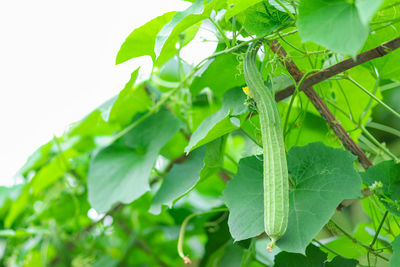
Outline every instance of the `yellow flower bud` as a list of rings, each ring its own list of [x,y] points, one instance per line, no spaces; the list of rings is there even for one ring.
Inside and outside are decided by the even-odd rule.
[[[247,96],[252,97],[250,91],[248,87],[242,87],[243,92],[247,95]]]

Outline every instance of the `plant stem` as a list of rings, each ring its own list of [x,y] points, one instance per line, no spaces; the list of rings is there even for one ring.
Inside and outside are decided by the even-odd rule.
[[[216,56],[232,52],[236,51],[241,48],[253,42],[260,40],[274,40],[279,38],[280,37],[276,34],[280,31],[286,28],[287,27],[283,27],[272,34],[259,36],[247,41],[244,41],[237,45],[221,51],[215,53],[203,59],[199,64],[200,64],[204,62],[209,59],[216,57]],[[279,35],[281,36],[287,36],[292,34],[297,33],[297,30],[295,30]]]
[[[186,217],[181,226],[179,234],[178,243],[177,248],[179,256],[184,260],[185,264],[191,264],[191,263],[190,259],[186,256],[184,255],[183,250],[183,246],[184,238],[186,227],[189,221],[194,217],[207,214],[213,213],[224,212],[229,210],[226,208],[219,208],[221,209],[216,209],[198,213],[194,213]]]
[[[311,240],[319,245],[319,246],[324,248],[337,256],[343,257],[343,256],[339,254],[339,253],[328,247],[327,246],[316,239],[315,238]]]
[[[379,142],[363,125],[360,125],[360,128],[365,135],[377,146],[385,153],[397,163],[399,162],[399,161],[398,157],[394,155],[391,151]]]
[[[214,26],[215,26],[217,30],[220,34],[224,40],[225,43],[228,48],[232,47],[231,46],[230,42],[229,40],[220,26],[211,18],[209,18],[209,19]]]
[[[370,248],[372,249],[378,237],[380,231],[383,225],[388,214],[388,211],[386,211],[383,216],[377,229],[373,239],[371,243],[370,244]]]
[[[386,261],[389,261],[389,259],[383,256],[378,253],[373,249],[352,236],[343,229],[332,220],[329,221],[341,232],[354,243],[355,243],[366,249],[368,252]]]
[[[289,119],[289,118],[294,101],[294,100],[296,97],[297,96],[297,92],[295,92],[292,96],[290,100],[290,101],[287,113],[286,114],[283,130],[283,134],[285,138],[287,134],[287,127]]]
[[[363,91],[380,104],[390,112],[394,115],[400,119],[400,114],[397,112],[392,108],[388,106],[388,105],[378,98],[368,90],[352,78],[349,76],[347,79]]]
[[[377,140],[361,123],[361,122],[358,123],[353,119],[346,112],[331,101],[329,100],[326,102],[334,107],[343,114],[347,116],[349,120],[351,120],[356,127],[356,128],[361,130],[367,137],[371,142],[384,152],[384,153],[395,161],[397,162],[400,160],[392,153],[391,153],[389,149],[388,149]]]
[[[245,130],[242,128],[239,129],[243,132],[241,133],[243,133],[258,146],[261,148],[263,148],[262,144],[260,143],[259,142],[259,141],[255,139],[257,138],[255,138]]]

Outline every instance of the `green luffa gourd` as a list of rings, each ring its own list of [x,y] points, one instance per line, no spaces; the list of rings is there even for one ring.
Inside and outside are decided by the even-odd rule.
[[[244,74],[249,91],[256,104],[259,116],[263,149],[263,175],[264,197],[264,221],[265,231],[271,240],[268,246],[268,250],[271,251],[277,240],[285,233],[288,223],[289,203],[288,180],[288,173],[284,141],[278,108],[272,90],[265,85],[261,75],[257,68],[256,61],[257,53],[260,43],[258,42],[250,45],[244,60]]]

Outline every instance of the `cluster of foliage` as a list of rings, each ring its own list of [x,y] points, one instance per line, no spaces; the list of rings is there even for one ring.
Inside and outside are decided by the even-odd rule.
[[[396,126],[400,117],[395,106],[400,90],[400,50],[387,51],[387,55],[361,64],[320,82],[313,87],[335,117],[334,125],[340,123],[374,165],[365,170],[354,155],[345,149],[340,138],[332,130],[307,96],[298,90],[303,79],[297,84],[284,62],[293,62],[307,77],[326,68],[398,37],[400,28],[400,1],[390,0],[196,0],[184,11],[163,14],[133,31],[122,45],[116,59],[117,64],[142,56],[151,56],[154,70],[146,81],[137,82],[138,69],[133,72],[125,87],[115,96],[75,124],[62,136],[56,137],[35,151],[20,171],[24,182],[12,187],[0,187],[0,266],[93,266],[97,267],[132,266],[181,266],[192,261],[193,266],[268,266],[285,267],[400,266],[400,173],[398,141],[400,133]],[[248,46],[256,40],[264,43],[257,60],[266,86],[276,93],[296,83],[294,95],[277,103],[281,116],[290,179],[289,222],[287,230],[272,252],[267,252],[268,237],[264,232],[263,169],[260,126],[256,108],[241,88],[246,86],[243,71],[243,59]],[[181,49],[192,41],[200,29],[205,26],[214,28],[219,41],[215,53],[195,65],[188,64],[180,55]],[[288,54],[284,56],[270,49],[271,42],[279,43]]]

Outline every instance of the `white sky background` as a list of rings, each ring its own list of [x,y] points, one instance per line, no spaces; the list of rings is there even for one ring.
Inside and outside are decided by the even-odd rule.
[[[141,64],[145,73],[152,67],[150,58],[134,59],[118,66],[114,64],[116,55],[121,45],[130,32],[153,18],[173,10],[184,10],[190,3],[179,0],[55,0],[14,0],[0,2],[0,166],[0,185],[13,185],[13,176],[33,151],[56,135],[61,135],[69,124],[80,119],[102,103],[119,92],[128,80],[132,71]],[[198,43],[185,50],[183,56],[192,60],[201,59],[212,53],[215,46],[209,43]]]

